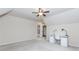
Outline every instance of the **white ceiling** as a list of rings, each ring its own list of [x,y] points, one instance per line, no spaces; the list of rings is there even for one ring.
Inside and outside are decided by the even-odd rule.
[[[68,24],[75,23],[79,23],[79,9],[77,8],[78,9],[73,9],[66,12],[61,13],[56,15],[51,16],[44,19],[46,23],[51,24],[49,25],[54,24]]]
[[[37,18],[35,14],[33,14],[31,13],[39,10],[36,8],[15,8],[10,14],[14,16],[22,17],[23,18],[27,18],[33,20],[37,19]],[[45,10],[50,10],[50,14],[49,12],[46,17],[52,16],[60,13],[65,12],[74,8],[42,8]]]
[[[61,24],[64,23],[62,24],[68,23],[72,23],[79,22],[79,9],[77,8],[78,9],[70,8],[42,8],[45,10],[50,10],[50,14],[49,12],[46,17],[44,17],[45,22],[49,24]],[[33,15],[32,12],[37,11],[37,8],[13,8],[12,7],[13,11],[9,13],[10,15],[19,17],[31,20],[36,20],[37,18],[34,13]],[[3,8],[0,8],[0,13],[1,15],[1,11]],[[9,8],[4,8],[6,9],[8,9]],[[6,11],[7,11],[8,10],[6,10]]]
[[[2,15],[6,13],[12,9],[10,8],[0,8],[0,15]]]

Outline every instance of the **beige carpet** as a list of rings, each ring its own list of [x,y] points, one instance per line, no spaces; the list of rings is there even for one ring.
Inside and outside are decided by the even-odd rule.
[[[66,47],[68,48],[64,47],[63,47],[57,44],[53,44],[48,42],[49,41],[43,40],[31,40],[27,41],[24,41],[11,44],[4,45],[0,46],[0,51],[79,51],[79,48],[75,47]]]

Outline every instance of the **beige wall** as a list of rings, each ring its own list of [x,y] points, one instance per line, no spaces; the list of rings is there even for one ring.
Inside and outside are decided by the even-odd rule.
[[[30,20],[16,17],[8,15],[5,16],[0,18],[0,45],[12,43],[26,40],[30,40],[35,39],[36,35],[35,36],[36,28],[35,22]]]
[[[76,23],[72,24],[68,24],[56,25],[52,25],[48,26],[48,33],[47,31],[49,37],[51,33],[52,34],[54,29],[58,28],[57,29],[65,28],[67,30],[69,37],[69,43],[72,47],[73,46],[79,47],[79,23]]]

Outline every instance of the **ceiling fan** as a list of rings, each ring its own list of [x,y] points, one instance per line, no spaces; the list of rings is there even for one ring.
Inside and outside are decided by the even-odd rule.
[[[44,11],[41,7],[40,9],[39,7],[37,12],[32,12],[32,13],[36,14],[37,18],[39,16],[46,16],[46,13],[49,13],[49,11]]]

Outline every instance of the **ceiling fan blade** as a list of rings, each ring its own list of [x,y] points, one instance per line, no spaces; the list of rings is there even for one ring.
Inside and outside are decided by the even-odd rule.
[[[35,15],[38,17],[39,15],[40,14]]]
[[[44,13],[49,13],[49,11],[44,11]]]
[[[44,13],[43,16],[46,16]]]
[[[37,12],[31,12],[34,13],[39,13]]]

